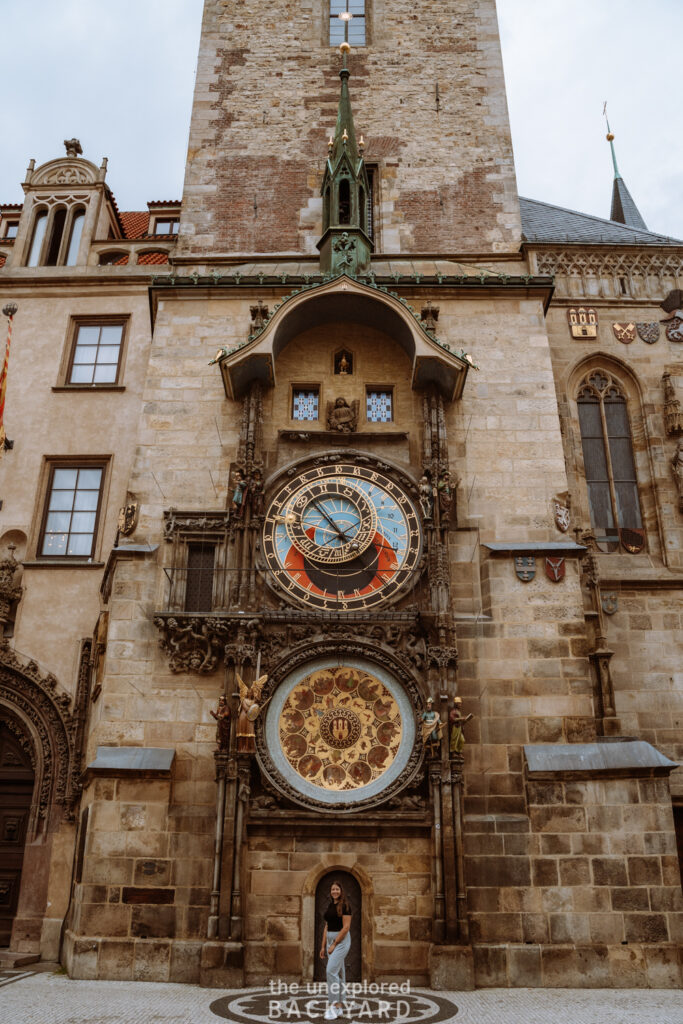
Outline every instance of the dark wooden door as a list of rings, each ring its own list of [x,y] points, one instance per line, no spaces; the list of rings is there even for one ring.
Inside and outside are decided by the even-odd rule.
[[[327,873],[320,881],[316,890],[315,911],[315,966],[314,981],[324,981],[326,976],[326,960],[322,960],[319,955],[322,943],[322,937],[325,924],[323,916],[329,902],[330,887],[334,881],[339,882],[350,905],[352,913],[351,933],[351,948],[345,960],[345,974],[347,982],[362,982],[361,929],[362,895],[360,885],[354,876],[342,870]]]
[[[29,757],[4,723],[0,722],[0,947],[9,945],[12,925],[17,909],[26,835],[33,792],[34,776]]]

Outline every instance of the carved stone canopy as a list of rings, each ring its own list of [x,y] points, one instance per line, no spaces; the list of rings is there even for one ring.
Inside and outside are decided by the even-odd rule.
[[[269,387],[275,384],[277,358],[290,340],[308,328],[334,322],[361,322],[389,334],[412,360],[412,387],[420,390],[434,385],[449,402],[461,397],[470,363],[438,343],[424,328],[414,310],[403,300],[386,289],[363,283],[344,274],[320,285],[306,286],[289,296],[274,309],[263,330],[252,340],[218,357],[227,396],[234,400],[242,396],[255,379]]]

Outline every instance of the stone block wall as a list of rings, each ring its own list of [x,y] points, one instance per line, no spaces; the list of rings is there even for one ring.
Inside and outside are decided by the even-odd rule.
[[[94,779],[85,793],[89,814],[81,880],[75,888],[66,957],[69,971],[73,977],[198,982],[201,947],[206,938],[213,859],[214,816],[199,805],[194,808],[173,803],[174,791],[182,783],[174,771],[174,779]]]
[[[426,983],[429,976],[429,950],[432,940],[433,907],[431,842],[429,837],[382,834],[338,839],[295,828],[289,837],[274,833],[266,836],[262,825],[256,834],[249,834],[247,860],[248,889],[245,924],[245,983],[263,985],[276,973],[296,979],[312,977],[316,950],[314,908],[317,880],[329,871],[340,869],[351,872],[359,880],[363,894],[361,933],[364,977],[370,979],[410,979],[415,983]]]
[[[366,136],[366,161],[378,169],[376,216],[379,249],[394,252],[449,252],[516,251],[520,236],[520,221],[494,0],[448,0],[446,17],[443,4],[422,6],[418,16],[408,0],[374,0],[368,7],[368,46],[355,48],[350,56],[351,94],[357,134]],[[329,135],[335,126],[339,92],[340,52],[328,44],[328,5],[282,0],[275,8],[257,0],[246,0],[238,5],[208,0],[205,7],[191,126],[179,246],[183,252],[315,252],[315,243],[322,233],[322,204],[319,194]]]
[[[528,815],[479,815],[466,818],[465,856],[477,985],[620,987],[674,987],[680,983],[679,953],[683,924],[683,899],[667,778],[621,778],[527,780]]]

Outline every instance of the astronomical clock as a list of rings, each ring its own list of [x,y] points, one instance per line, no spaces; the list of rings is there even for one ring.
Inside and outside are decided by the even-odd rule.
[[[423,548],[422,525],[407,482],[402,486],[398,472],[391,477],[366,459],[361,462],[317,460],[276,483],[266,505],[261,547],[267,585],[299,621],[313,619],[321,623],[318,641],[294,663],[289,660],[269,682],[271,690],[256,730],[260,765],[277,789],[298,803],[332,811],[351,810],[377,802],[409,782],[418,765],[422,746],[416,708],[421,704],[412,675],[385,655],[378,657],[379,647],[358,624],[391,617],[392,608],[417,584]]]

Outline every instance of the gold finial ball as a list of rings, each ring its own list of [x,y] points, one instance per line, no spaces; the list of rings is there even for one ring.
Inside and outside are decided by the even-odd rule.
[[[606,137],[607,139],[607,141],[611,142],[613,141],[615,137],[613,133],[609,132]]]
[[[345,41],[340,44],[339,48],[341,53],[349,53],[351,49],[351,48],[348,42]]]

